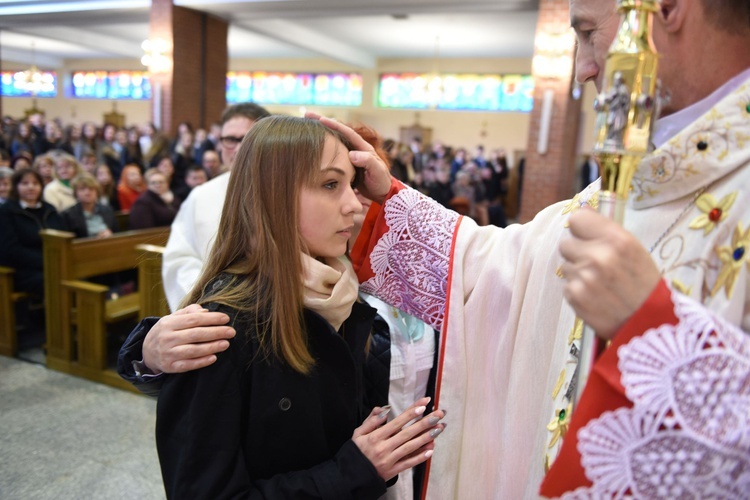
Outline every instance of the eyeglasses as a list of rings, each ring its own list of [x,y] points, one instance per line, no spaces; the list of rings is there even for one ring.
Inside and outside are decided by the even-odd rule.
[[[233,148],[240,144],[244,138],[244,136],[221,136],[220,141],[223,146],[227,148]]]

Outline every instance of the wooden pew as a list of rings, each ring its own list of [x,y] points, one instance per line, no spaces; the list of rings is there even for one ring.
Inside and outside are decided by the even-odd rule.
[[[169,227],[115,233],[112,237],[102,239],[90,238],[75,239],[73,233],[53,230],[41,230],[44,252],[46,327],[47,337],[47,367],[122,388],[133,389],[112,370],[107,370],[106,324],[139,316],[140,296],[136,293],[113,299],[107,299],[108,287],[85,281],[87,278],[137,268],[139,255],[135,248],[139,244],[165,245],[169,234]]]
[[[130,211],[115,211],[114,213],[118,224],[119,232],[123,232],[129,230],[129,221]]]
[[[162,281],[161,271],[163,255],[165,248],[161,246],[146,244],[135,246],[138,253],[138,273],[140,306],[139,311],[140,319],[151,316],[164,316],[170,313],[166,299]]]
[[[29,295],[23,292],[14,292],[13,280],[14,269],[0,266],[0,355],[11,356],[16,356],[18,348],[18,342],[16,328],[15,306],[17,302],[29,298]]]

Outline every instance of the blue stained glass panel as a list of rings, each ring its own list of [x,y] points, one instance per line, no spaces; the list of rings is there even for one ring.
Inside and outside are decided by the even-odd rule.
[[[532,77],[527,75],[515,75],[447,74],[443,75],[407,73],[387,73],[381,75],[378,96],[378,106],[388,108],[462,110],[529,112],[533,106],[533,92],[534,86]]]
[[[121,100],[125,99],[146,100],[151,98],[151,87],[149,75],[146,71],[105,71],[74,71],[72,79],[72,96],[76,98],[103,99],[110,99]]]
[[[0,94],[4,97],[32,97],[32,92],[26,89],[27,76],[24,72],[4,71],[0,73]],[[57,77],[55,72],[44,71],[40,71],[37,86],[39,90],[36,93],[36,97],[44,98],[55,97],[57,94]]]
[[[302,106],[316,105],[327,106],[360,106],[362,98],[362,77],[358,74],[335,73],[329,74],[299,73],[267,72],[263,71],[247,72],[240,71],[227,73],[226,93],[227,103],[254,102],[261,104],[297,105]]]

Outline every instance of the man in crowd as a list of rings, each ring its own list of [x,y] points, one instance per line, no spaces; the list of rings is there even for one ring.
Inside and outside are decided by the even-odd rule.
[[[202,158],[201,165],[208,174],[211,179],[217,177],[226,171],[222,163],[218,152],[214,150],[208,150],[203,153]]]
[[[372,206],[352,255],[363,289],[442,330],[436,405],[449,410],[449,424],[428,468],[427,498],[533,498],[546,474],[541,493],[552,497],[576,490],[579,497],[712,497],[743,498],[750,489],[750,304],[750,190],[744,189],[750,178],[750,93],[750,4],[745,0],[661,0],[654,28],[662,85],[672,94],[652,137],[657,150],[645,157],[636,173],[623,228],[581,206],[595,203],[595,187],[540,212],[531,223],[504,228],[481,228],[389,178],[385,165],[347,128],[328,119],[323,122],[348,134],[360,151],[351,153],[352,163],[367,169],[365,189],[380,204]],[[198,368],[213,362],[234,332],[220,325],[217,316],[192,306],[157,322],[144,342],[145,364],[151,368],[172,372]],[[606,55],[619,23],[613,1],[571,0],[571,23],[577,34],[576,78],[602,88]],[[597,361],[572,422],[572,386],[582,325],[577,316],[612,344]]]

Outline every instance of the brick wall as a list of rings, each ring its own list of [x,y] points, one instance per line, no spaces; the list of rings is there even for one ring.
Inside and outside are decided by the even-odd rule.
[[[573,66],[574,52],[571,47],[569,73],[561,79],[544,78],[534,72],[535,84],[534,108],[531,116],[527,147],[519,222],[525,222],[531,219],[542,209],[555,202],[570,198],[573,194],[576,154],[581,112],[581,101],[571,98],[571,86],[573,82]],[[548,32],[557,33],[569,26],[569,15],[568,0],[540,0],[537,34]],[[541,120],[543,97],[546,90],[552,90],[554,96],[548,145],[546,154],[539,154],[537,150]]]
[[[161,112],[163,132],[169,135],[173,134],[180,122],[187,121],[197,128],[201,127],[206,128],[213,122],[218,120],[225,106],[225,77],[228,67],[227,42],[228,22],[188,8],[173,6],[171,0],[153,0],[151,11],[151,38],[160,37],[171,42],[173,63],[171,70],[161,74],[152,75],[153,80],[161,83]]]
[[[203,125],[205,129],[212,123],[218,121],[226,105],[226,74],[228,70],[228,50],[227,46],[228,28],[228,22],[207,15],[206,59],[204,76],[206,84],[205,109],[205,121]]]

